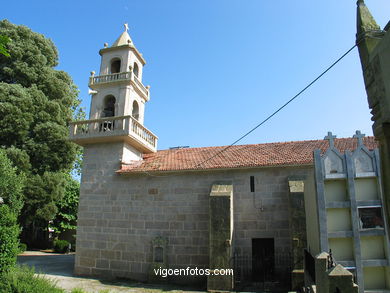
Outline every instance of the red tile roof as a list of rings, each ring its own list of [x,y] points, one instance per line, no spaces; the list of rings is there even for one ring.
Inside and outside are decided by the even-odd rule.
[[[142,161],[129,164],[123,164],[121,168],[117,173],[133,173],[144,172],[167,171],[204,170],[217,169],[242,168],[305,165],[313,165],[313,150],[320,149],[323,153],[329,146],[328,140],[309,140],[307,141],[300,141],[243,145],[233,146],[221,152],[227,146],[190,148],[163,150],[150,154],[145,154]],[[342,138],[334,140],[335,146],[342,154],[347,150],[352,151],[356,149],[357,145],[357,139],[353,138]],[[368,149],[372,150],[378,146],[374,137],[364,137],[363,142]]]

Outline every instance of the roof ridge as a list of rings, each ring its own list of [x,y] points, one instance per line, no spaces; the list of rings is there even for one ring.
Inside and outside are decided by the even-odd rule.
[[[228,145],[216,146],[193,147],[174,149],[164,149],[156,151],[158,152],[173,152],[177,153],[177,152],[189,150],[204,149],[211,149],[224,148],[237,147],[254,146],[265,145],[276,144],[280,144],[301,143],[314,142],[327,141],[324,139],[309,139],[305,140],[299,140],[285,141],[269,142],[253,144]],[[353,140],[356,138],[350,137],[341,137],[339,138],[335,138],[335,140],[349,139]],[[373,136],[366,136],[362,139],[372,138],[376,138]]]
[[[121,169],[116,172],[120,173],[166,171],[190,171],[246,168],[273,167],[305,165],[313,164],[313,151],[316,149],[323,151],[329,148],[329,142],[324,139],[320,140],[307,140],[239,145],[233,146],[225,152],[220,151],[228,146],[201,147],[170,150],[164,150],[149,154],[144,154],[144,160],[139,164],[122,164]],[[353,152],[358,146],[358,139],[351,137],[335,139],[336,148],[342,153],[348,150]],[[363,141],[364,145],[370,150],[377,148],[378,144],[374,136],[366,136]],[[206,163],[201,166],[198,164],[203,161]],[[208,161],[207,157],[213,158]]]

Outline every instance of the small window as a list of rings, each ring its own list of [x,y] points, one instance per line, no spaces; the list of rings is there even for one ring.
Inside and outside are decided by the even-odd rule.
[[[250,176],[250,190],[251,192],[255,192],[255,182],[254,178],[255,180],[254,176]]]
[[[360,229],[379,228],[383,228],[384,226],[383,218],[382,216],[381,207],[363,207],[365,208],[360,208],[358,209],[359,213],[360,225]]]
[[[139,77],[139,68],[136,62],[135,64],[134,62],[133,71],[136,77]]]
[[[116,100],[114,96],[110,95],[109,95],[104,98],[104,105],[103,110],[102,117],[111,117],[115,116],[115,104]]]
[[[161,263],[163,263],[164,260],[163,255],[163,247],[155,247],[155,249],[154,262]]]
[[[139,120],[139,106],[137,102],[138,101],[134,101],[133,103],[132,116],[137,120]]]
[[[111,72],[112,74],[116,73],[120,73],[121,63],[120,59],[115,59],[111,61]]]
[[[114,96],[113,95],[109,95],[104,98],[103,103],[103,110],[101,116],[102,118],[106,118],[115,116],[115,104],[116,100]],[[115,129],[115,123],[116,122],[111,119],[107,119],[107,120],[99,124],[99,131],[111,131]]]

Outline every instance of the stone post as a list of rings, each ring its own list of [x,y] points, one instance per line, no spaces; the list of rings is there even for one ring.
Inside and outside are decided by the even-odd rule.
[[[219,183],[213,185],[212,188],[209,199],[209,215],[210,219],[209,226],[209,231],[210,235],[209,240],[209,267],[212,272],[217,269],[228,269],[232,270],[233,266],[232,255],[233,216],[233,185],[230,183]],[[233,290],[234,280],[233,274],[217,275],[212,273],[207,280],[207,291],[229,291]]]
[[[329,271],[328,275],[329,283],[329,293],[339,292],[342,293],[358,293],[358,287],[353,281],[353,277],[352,273],[347,270],[342,266],[341,265],[337,265]]]
[[[292,236],[293,265],[291,275],[292,282],[291,286],[292,290],[298,290],[304,286],[304,277],[303,264],[304,254],[303,256],[304,249],[307,245],[306,234],[306,220],[304,198],[304,182],[305,178],[301,177],[288,177],[289,191],[289,202],[290,224],[291,238]]]

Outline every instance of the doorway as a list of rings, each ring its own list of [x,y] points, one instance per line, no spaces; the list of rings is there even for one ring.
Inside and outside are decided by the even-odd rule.
[[[256,238],[252,240],[252,281],[257,282],[263,282],[272,281],[274,277],[274,267],[275,263],[274,246],[274,238]]]

